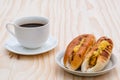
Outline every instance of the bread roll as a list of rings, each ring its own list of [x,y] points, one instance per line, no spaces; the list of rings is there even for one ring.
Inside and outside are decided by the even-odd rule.
[[[80,35],[71,41],[69,45],[67,46],[64,57],[63,62],[64,60],[64,66],[68,68],[69,69],[74,70],[78,69],[81,65],[86,54],[95,42],[95,37],[91,34],[82,34],[84,35]]]
[[[108,64],[111,54],[113,46],[113,43],[111,39],[106,37],[103,37],[99,38],[99,39],[88,53],[85,58],[82,64],[81,68],[82,72],[96,72],[101,70]]]

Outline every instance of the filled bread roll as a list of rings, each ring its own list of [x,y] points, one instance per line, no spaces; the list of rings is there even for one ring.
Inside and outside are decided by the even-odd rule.
[[[64,66],[72,70],[74,70],[78,69],[81,65],[86,54],[93,45],[95,42],[95,37],[91,34],[82,34],[84,35],[80,35],[71,41],[69,45],[67,46],[64,57],[63,62],[64,62]]]
[[[113,44],[112,40],[106,37],[101,37],[95,44],[88,53],[85,58],[81,66],[82,73],[83,72],[96,72],[101,70],[106,66],[109,61],[111,54],[113,46]]]

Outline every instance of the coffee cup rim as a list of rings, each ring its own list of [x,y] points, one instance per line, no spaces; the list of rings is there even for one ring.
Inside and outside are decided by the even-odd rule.
[[[35,18],[40,18],[38,19],[42,18],[46,20],[46,24],[43,25],[43,26],[37,27],[33,27],[29,28],[29,29],[38,28],[44,27],[44,26],[48,25],[49,25],[49,19],[47,17],[39,16],[25,16],[21,17],[14,19],[12,23],[17,27],[19,25],[18,22],[18,21],[22,20],[26,18],[32,18],[30,19]],[[28,30],[28,28],[26,27],[18,27],[21,28],[27,28]]]

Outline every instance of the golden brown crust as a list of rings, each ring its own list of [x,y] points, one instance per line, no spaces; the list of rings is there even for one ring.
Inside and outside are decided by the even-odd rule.
[[[111,39],[106,37],[101,37],[95,44],[86,56],[84,61],[82,65],[82,71],[91,72],[99,71],[100,70],[104,68],[108,62],[110,58],[113,46],[113,43]],[[90,58],[94,57],[92,56],[95,55],[95,51],[97,51],[99,46],[103,40],[104,41],[105,41],[109,43],[109,45],[105,46],[105,48],[103,51],[102,48],[100,52],[100,49],[97,54],[100,54],[96,57],[96,61],[95,62],[94,61],[95,65],[91,65],[90,60],[94,60]]]
[[[64,57],[64,63],[65,67],[69,68],[70,69],[74,70],[78,69],[81,65],[83,61],[84,57],[85,56],[87,52],[90,48],[95,42],[95,37],[91,34],[82,34],[84,35],[80,35],[71,41],[69,45],[67,46]],[[75,45],[76,46],[80,44],[81,42],[81,44],[78,50],[76,51],[78,52],[74,52]]]
[[[113,46],[113,43],[111,39],[106,37],[101,37],[97,42],[96,44],[98,45],[103,41],[105,40],[106,41],[111,45],[109,45],[104,49],[106,50],[102,50],[102,53],[101,51],[100,56],[104,57],[104,59],[108,59],[111,55],[112,50]],[[96,45],[96,47],[97,47],[97,46]]]

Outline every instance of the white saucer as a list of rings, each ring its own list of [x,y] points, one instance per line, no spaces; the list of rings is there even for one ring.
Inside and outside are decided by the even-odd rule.
[[[41,54],[53,49],[54,48],[56,47],[58,42],[57,41],[56,39],[51,36],[50,36],[46,43],[41,47],[36,49],[30,49],[22,47],[17,41],[14,37],[12,37],[9,39],[8,40],[5,44],[5,48],[10,51],[18,54],[27,55],[32,55]]]
[[[115,59],[117,59],[114,54],[112,54],[110,60],[108,64],[103,70],[96,72],[88,72],[90,73],[86,72],[81,72],[80,70],[74,71],[69,69],[65,67],[64,68],[63,59],[65,50],[64,52],[64,50],[62,51],[57,53],[57,55],[55,57],[56,62],[61,68],[70,73],[75,75],[82,76],[96,76],[104,74],[108,72],[114,68],[115,68],[116,64],[117,64],[117,60]]]

